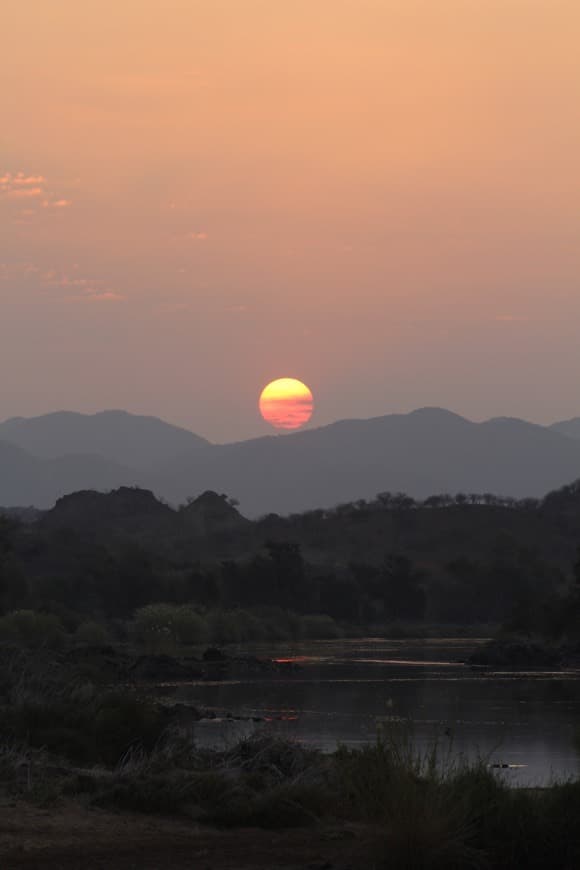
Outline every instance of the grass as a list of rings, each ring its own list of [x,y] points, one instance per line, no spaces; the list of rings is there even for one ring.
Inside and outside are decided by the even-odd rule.
[[[550,868],[568,870],[580,866],[580,782],[571,782],[544,789],[510,789],[483,763],[451,762],[437,744],[421,755],[401,729],[382,733],[376,743],[359,749],[342,748],[330,756],[278,738],[254,737],[225,750],[199,750],[177,730],[166,733],[149,752],[136,742],[114,767],[64,768],[44,753],[6,744],[0,748],[0,779],[4,792],[39,803],[73,797],[100,808],[187,817],[198,822],[223,827],[281,828],[355,825],[360,832],[364,866],[376,870],[510,870]]]
[[[470,762],[452,755],[449,743],[434,741],[426,751],[419,752],[405,723],[384,721],[374,743],[357,749],[341,748],[328,756],[297,743],[260,733],[224,750],[200,749],[193,744],[188,733],[170,725],[151,700],[130,692],[111,692],[79,680],[58,678],[36,665],[28,675],[18,661],[0,673],[0,791],[6,799],[21,798],[43,805],[71,797],[90,805],[123,811],[183,816],[213,826],[276,829],[322,825],[357,825],[364,833],[365,867],[381,870],[450,870],[454,868],[514,870],[569,869],[580,867],[580,782],[573,781],[543,789],[509,789],[484,761]]]

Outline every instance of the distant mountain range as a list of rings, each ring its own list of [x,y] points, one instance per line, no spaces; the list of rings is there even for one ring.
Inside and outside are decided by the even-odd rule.
[[[155,465],[162,464],[170,457],[175,457],[200,447],[210,445],[208,441],[185,429],[168,424],[155,417],[133,415],[125,411],[113,410],[89,415],[64,411],[57,412],[33,418],[12,418],[0,424],[0,441],[7,441],[40,458],[56,458],[71,454],[95,454],[111,462],[136,468],[148,469]]]
[[[93,415],[60,412],[30,419],[15,418],[0,424],[0,505],[49,507],[63,494],[84,489],[108,490],[122,485],[146,487],[174,504],[209,489],[239,498],[241,511],[249,517],[271,512],[290,513],[374,496],[381,491],[403,491],[417,498],[441,492],[486,492],[517,497],[539,496],[580,477],[580,417],[546,427],[511,418],[498,418],[477,424],[443,409],[427,408],[412,412],[364,420],[346,420],[315,429],[217,446],[190,432],[152,417],[141,417],[121,411],[108,411]]]

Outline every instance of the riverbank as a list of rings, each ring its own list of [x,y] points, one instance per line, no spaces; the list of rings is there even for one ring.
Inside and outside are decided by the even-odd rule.
[[[438,870],[498,868],[504,870],[551,868],[569,870],[580,861],[580,832],[576,823],[580,809],[580,783],[572,782],[543,789],[511,789],[485,763],[469,764],[450,761],[443,746],[433,745],[427,753],[418,753],[404,730],[389,725],[375,744],[356,750],[341,749],[329,756],[288,741],[257,738],[242,742],[224,751],[200,751],[179,732],[168,733],[150,753],[135,750],[113,767],[79,768],[40,753],[4,748],[0,762],[1,800],[0,859],[7,868],[116,868],[199,867],[217,870],[269,867],[398,870],[423,867]]]
[[[1,807],[2,825],[0,832],[0,865],[12,870],[99,870],[157,870],[161,867],[179,870],[268,870],[281,867],[287,870],[346,870],[354,868],[367,832],[362,828],[324,827],[313,832],[310,828],[278,831],[247,829],[225,831],[193,825],[188,819],[157,818],[131,813],[120,814],[85,807],[70,801],[60,807],[38,808],[23,802]]]
[[[197,867],[218,870],[275,868],[353,870],[486,868],[567,870],[580,864],[580,782],[565,782],[541,789],[510,787],[509,770],[495,770],[491,758],[457,751],[452,730],[439,726],[440,739],[416,743],[410,726],[390,707],[373,720],[374,732],[364,744],[323,752],[307,742],[286,739],[264,722],[246,739],[205,747],[196,742],[196,728],[212,711],[153,694],[147,681],[102,683],[111,652],[35,654],[14,650],[12,660],[5,649],[0,670],[0,864],[12,868],[119,868]],[[244,668],[247,680],[225,680],[246,694],[248,685],[282,686],[285,698],[291,685],[310,685],[318,695],[323,683],[305,678],[310,665],[208,648],[189,665],[210,670],[189,691],[221,692],[225,682],[211,679],[213,670]],[[371,639],[372,661],[364,644],[356,660],[371,668],[387,668],[397,687],[421,686],[407,675],[399,683],[391,656],[398,644],[389,642],[384,662]],[[456,692],[461,667],[473,684],[481,685],[466,667],[441,660],[429,663],[442,678],[429,706],[446,685]],[[350,683],[358,699],[346,698],[349,711],[360,703],[360,686],[376,697],[380,681],[362,681],[357,663]],[[128,671],[174,667],[176,659],[130,657]],[[403,660],[398,665],[424,674],[426,662]],[[337,682],[331,677],[328,690],[337,698]]]

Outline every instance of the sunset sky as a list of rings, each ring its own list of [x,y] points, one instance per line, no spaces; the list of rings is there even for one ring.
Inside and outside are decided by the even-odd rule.
[[[269,432],[256,407],[261,388],[274,377],[298,377],[312,388],[317,408],[310,425],[439,405],[477,419],[508,414],[542,422],[580,414],[580,2],[574,0],[145,0],[2,0],[0,163],[0,419],[66,408],[85,412],[115,407],[160,416],[220,442]]]

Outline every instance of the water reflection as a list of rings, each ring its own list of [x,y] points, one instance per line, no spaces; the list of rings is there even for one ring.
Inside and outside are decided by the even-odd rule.
[[[473,757],[482,755],[513,783],[538,785],[577,775],[579,768],[573,740],[580,717],[580,672],[572,670],[561,672],[477,672],[462,663],[480,641],[460,639],[406,641],[364,640],[302,644],[281,648],[253,647],[254,654],[300,665],[299,669],[281,675],[251,674],[245,679],[188,684],[175,688],[175,700],[218,710],[218,719],[197,723],[195,737],[199,742],[215,744],[231,742],[259,728],[302,740],[325,750],[333,750],[339,742],[353,746],[375,739],[379,720],[387,716],[410,720],[417,745],[423,748],[436,736],[448,740],[454,753]],[[244,721],[228,719],[228,714],[249,719]]]

